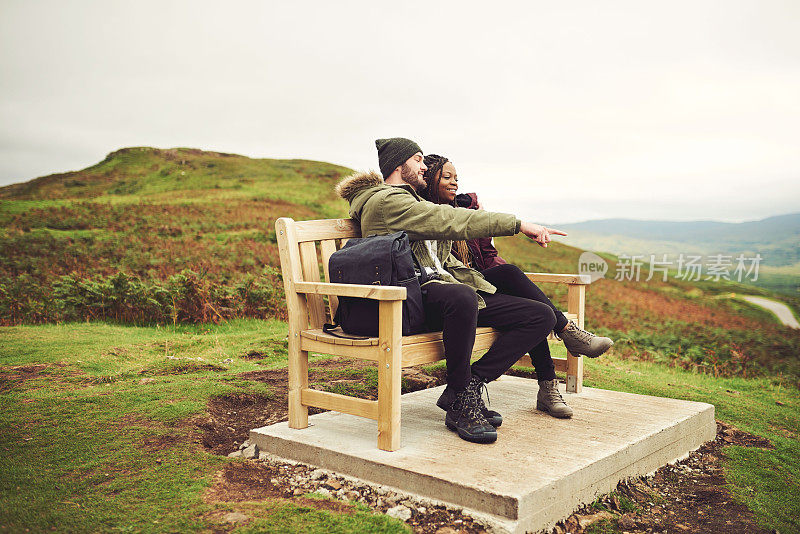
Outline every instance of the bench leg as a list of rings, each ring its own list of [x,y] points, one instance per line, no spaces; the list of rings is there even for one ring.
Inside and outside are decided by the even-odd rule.
[[[378,382],[378,448],[382,450],[391,451],[397,450],[400,446],[401,440],[401,382],[402,360],[402,301],[380,301],[379,307]]]
[[[580,393],[582,390],[583,376],[583,361],[582,357],[577,357],[568,352],[567,356],[566,391],[570,393]],[[585,285],[571,284],[568,288],[568,312],[577,315],[577,326],[584,329],[585,299]]]
[[[302,404],[301,399],[301,390],[308,387],[308,352],[299,349],[299,339],[294,342],[289,342],[288,363],[289,372],[288,375],[288,397],[289,427],[297,429],[308,428],[308,407]]]
[[[566,383],[566,391],[570,393],[579,393],[582,391],[583,365],[583,361],[582,357],[576,357],[567,350],[567,360]]]

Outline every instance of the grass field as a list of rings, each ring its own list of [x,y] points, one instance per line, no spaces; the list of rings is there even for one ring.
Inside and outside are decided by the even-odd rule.
[[[203,498],[224,463],[235,461],[207,452],[201,444],[201,432],[196,423],[214,397],[273,394],[262,383],[241,378],[243,372],[285,366],[285,324],[279,321],[237,320],[221,324],[157,327],[138,327],[95,322],[0,328],[0,380],[0,420],[5,431],[0,436],[0,493],[4,505],[0,510],[0,524],[5,531],[108,531],[159,532],[214,529],[221,511],[243,510],[257,520],[241,531],[257,527],[269,532],[404,532],[405,526],[393,519],[355,507],[349,514],[318,510],[275,499],[253,502],[210,502]],[[787,533],[800,528],[800,403],[795,389],[771,378],[721,378],[647,361],[634,361],[614,354],[586,362],[586,386],[708,402],[716,406],[718,419],[772,440],[774,450],[729,447],[726,468],[732,491],[757,513],[761,524]],[[257,362],[244,357],[255,350],[264,356]]]
[[[285,325],[276,321],[266,322],[251,320],[210,326],[147,328],[101,324],[78,324],[4,328],[1,332],[2,392],[0,396],[0,419],[5,430],[0,437],[0,493],[3,505],[0,511],[0,525],[7,532],[33,531],[86,532],[104,531],[163,532],[195,530],[214,527],[213,512],[232,508],[228,503],[206,503],[202,496],[227,458],[203,451],[193,417],[204,412],[210,398],[238,394],[270,396],[262,384],[238,378],[239,373],[262,367],[238,357],[251,350],[271,351],[269,340],[285,338]],[[406,529],[395,520],[356,509],[353,514],[334,514],[296,506],[289,503],[269,500],[255,504],[255,513],[268,531],[324,532],[402,532]],[[284,354],[276,354],[275,359],[260,362],[284,366]]]
[[[0,413],[1,527],[15,532],[25,525],[36,531],[169,531],[214,528],[220,512],[240,505],[204,499],[218,471],[230,460],[207,452],[199,422],[216,400],[241,396],[266,399],[277,392],[242,373],[285,366],[285,305],[274,227],[277,216],[305,219],[345,217],[348,206],[333,193],[333,185],[350,170],[320,161],[256,159],[186,148],[168,149],[139,147],[117,150],[96,165],[80,171],[48,176],[0,189]],[[800,332],[781,326],[769,312],[729,297],[732,293],[761,295],[785,302],[798,314],[800,296],[724,281],[615,281],[608,277],[588,287],[586,326],[617,341],[613,354],[587,364],[587,385],[712,402],[720,419],[773,441],[775,450],[728,448],[727,478],[736,494],[757,512],[762,524],[785,531],[798,531],[798,389],[800,385]],[[344,515],[269,499],[252,505],[266,531],[403,531],[401,523],[354,508]],[[560,242],[543,249],[518,236],[495,239],[502,256],[526,271],[576,273],[581,250]],[[566,304],[565,286],[542,284],[555,303]],[[363,370],[363,393],[374,385],[374,373]],[[617,258],[604,254],[613,274]],[[243,357],[254,350],[262,355],[257,361]]]

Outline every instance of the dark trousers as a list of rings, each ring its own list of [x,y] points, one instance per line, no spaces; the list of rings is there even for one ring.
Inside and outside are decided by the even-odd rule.
[[[497,288],[499,292],[537,301],[548,305],[554,312],[556,320],[554,329],[556,333],[562,332],[568,321],[564,315],[534,283],[515,265],[504,264],[481,271],[485,278]],[[555,378],[555,371],[547,340],[546,339],[529,351],[531,359],[537,374],[537,379],[549,380]]]
[[[427,327],[431,330],[442,329],[447,369],[448,389],[459,391],[465,388],[473,373],[485,381],[492,381],[509,369],[520,357],[529,352],[543,355],[535,363],[538,379],[551,379],[555,377],[553,363],[548,352],[538,349],[556,323],[556,317],[552,308],[546,304],[535,300],[500,293],[492,294],[481,293],[487,307],[479,311],[476,291],[465,285],[432,283],[427,285],[424,300]],[[500,335],[483,357],[470,366],[476,326],[488,326],[500,331]]]
[[[505,264],[492,267],[481,272],[483,276],[502,293],[533,300],[546,304],[554,311],[556,319],[555,332],[560,333],[568,323],[567,319],[564,315],[549,299],[540,288],[533,283],[517,265]]]

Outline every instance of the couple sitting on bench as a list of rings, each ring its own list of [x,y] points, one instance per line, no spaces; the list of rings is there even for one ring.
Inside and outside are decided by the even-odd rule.
[[[432,331],[441,329],[447,368],[447,386],[436,404],[446,411],[445,424],[463,439],[479,443],[492,443],[498,438],[496,428],[502,424],[502,415],[485,407],[481,394],[485,384],[498,378],[525,354],[529,352],[537,374],[539,386],[536,408],[559,418],[572,417],[572,411],[559,393],[553,360],[550,355],[547,336],[553,330],[573,355],[598,357],[613,344],[609,338],[599,337],[580,328],[555,307],[539,288],[528,279],[520,269],[503,261],[491,245],[491,237],[523,233],[543,247],[551,240],[550,235],[567,235],[562,232],[518,219],[512,215],[467,208],[478,208],[476,197],[457,198],[457,177],[455,167],[445,158],[434,155],[425,156],[417,143],[403,138],[376,140],[381,176],[373,172],[356,174],[341,181],[336,188],[337,193],[350,203],[350,216],[360,223],[362,236],[387,235],[401,230],[408,234],[414,256],[421,268],[437,272],[440,278],[423,285],[423,299],[427,327]],[[490,326],[502,333],[481,358],[470,365],[477,326]]]

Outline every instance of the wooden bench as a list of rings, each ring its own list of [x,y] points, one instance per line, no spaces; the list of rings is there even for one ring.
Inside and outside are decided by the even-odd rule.
[[[444,358],[441,332],[426,333],[403,337],[401,331],[402,302],[406,297],[406,289],[401,287],[328,283],[328,259],[349,238],[360,237],[360,226],[352,219],[296,221],[290,218],[280,218],[275,222],[288,314],[288,397],[289,427],[299,429],[308,427],[308,407],[316,407],[374,419],[378,424],[378,449],[393,451],[400,447],[401,399],[401,368],[434,362]],[[372,401],[311,389],[308,383],[308,356],[312,352],[375,361],[378,367],[378,401]],[[341,339],[323,332],[322,327],[335,312],[339,296],[363,297],[379,301],[379,336],[367,339]],[[526,273],[532,281],[564,283],[568,285],[567,317],[573,319],[580,327],[584,327],[585,286],[591,282],[587,275]],[[566,373],[567,391],[577,393],[582,390],[583,360],[568,353],[567,358],[554,358],[556,370]],[[491,328],[478,327],[473,351],[482,351],[489,348],[499,333]],[[529,355],[519,360],[520,365],[532,366]]]

